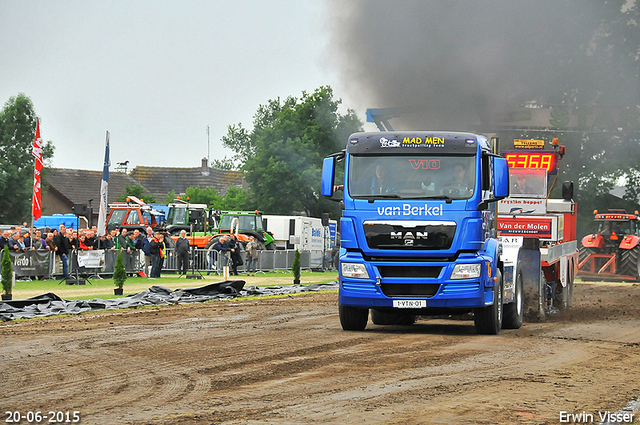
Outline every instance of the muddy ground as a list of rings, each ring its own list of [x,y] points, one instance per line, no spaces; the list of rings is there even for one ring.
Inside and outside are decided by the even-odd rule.
[[[253,423],[298,424],[336,423],[443,424],[561,424],[561,412],[591,414],[598,424],[598,412],[613,412],[640,398],[640,284],[586,283],[576,285],[573,309],[540,323],[527,323],[519,330],[505,330],[498,336],[477,335],[471,320],[421,319],[412,327],[386,327],[369,324],[364,332],[342,332],[337,313],[337,293],[326,293],[289,297],[134,309],[4,323],[0,324],[0,359],[1,363],[0,411],[6,424],[11,412],[78,412],[83,424],[238,424]],[[637,411],[633,423],[640,423]]]

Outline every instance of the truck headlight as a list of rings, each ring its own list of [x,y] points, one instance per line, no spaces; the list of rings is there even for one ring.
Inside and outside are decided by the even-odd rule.
[[[476,278],[480,277],[481,271],[481,263],[475,263],[473,264],[456,264],[451,274],[451,280],[460,279]]]
[[[368,279],[369,277],[368,273],[364,264],[360,263],[346,263],[342,262],[341,265],[341,272],[343,277],[355,278]]]

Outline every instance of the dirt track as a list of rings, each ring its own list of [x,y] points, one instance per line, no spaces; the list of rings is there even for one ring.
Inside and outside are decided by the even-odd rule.
[[[472,321],[421,319],[413,327],[385,327],[369,324],[365,332],[342,332],[337,315],[337,294],[329,293],[253,301],[218,302],[87,314],[0,324],[2,379],[0,406],[6,424],[7,411],[43,411],[79,411],[82,424],[328,423],[439,423],[560,424],[560,411],[592,414],[599,423],[598,411],[615,411],[640,397],[640,286],[636,284],[577,284],[573,310],[542,323],[526,323],[521,330],[504,331],[498,336],[476,335]],[[636,412],[634,423],[640,423]]]

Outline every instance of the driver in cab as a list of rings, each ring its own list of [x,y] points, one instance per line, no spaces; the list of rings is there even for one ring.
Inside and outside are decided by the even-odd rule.
[[[371,189],[371,194],[382,194],[392,192],[394,191],[394,187],[391,180],[386,164],[378,164],[376,167],[375,175],[372,177],[370,191]]]
[[[453,168],[453,178],[443,184],[441,192],[445,195],[464,195],[466,196],[469,192],[469,188],[466,177],[466,170],[465,166],[461,163],[456,163]]]

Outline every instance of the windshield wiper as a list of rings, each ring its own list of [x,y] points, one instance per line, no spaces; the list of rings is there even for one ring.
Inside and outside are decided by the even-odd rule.
[[[365,199],[369,201],[370,203],[377,199],[383,199],[390,198],[395,199],[399,199],[403,198],[400,195],[396,194],[374,194],[376,195],[366,196],[358,196],[357,199]]]
[[[451,203],[454,199],[458,200],[459,199],[465,199],[463,198],[453,198],[447,195],[426,195],[422,196],[413,196],[407,199],[426,199],[441,200],[445,200],[447,203]]]

